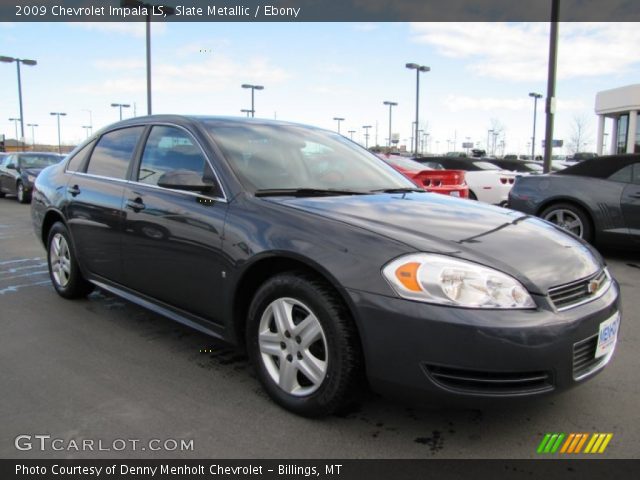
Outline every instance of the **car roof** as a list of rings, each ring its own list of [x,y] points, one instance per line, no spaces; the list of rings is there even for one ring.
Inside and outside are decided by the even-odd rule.
[[[180,124],[189,123],[203,123],[214,124],[218,126],[247,125],[247,124],[258,125],[291,126],[295,126],[323,130],[314,126],[279,120],[275,120],[260,118],[254,118],[226,116],[189,115],[167,114],[133,117],[110,125],[106,128],[110,129],[132,125],[159,123],[163,122]]]
[[[620,155],[605,156],[588,159],[571,166],[555,174],[562,175],[570,175],[583,176],[597,178],[607,178],[611,175],[627,165],[640,161],[640,154],[624,154]]]

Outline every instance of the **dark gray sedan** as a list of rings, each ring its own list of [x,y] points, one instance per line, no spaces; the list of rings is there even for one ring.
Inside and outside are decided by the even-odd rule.
[[[509,207],[522,212],[538,216],[590,242],[596,242],[602,245],[607,244],[629,246],[640,244],[640,154],[598,157],[583,161],[555,174],[519,178],[509,194]]]
[[[64,163],[44,170],[36,181],[31,212],[36,233],[45,245],[52,285],[63,298],[81,297],[97,286],[182,323],[245,348],[267,393],[279,404],[302,415],[321,415],[336,411],[355,399],[366,379],[375,389],[416,398],[443,395],[471,398],[536,396],[572,387],[600,372],[613,356],[620,319],[619,289],[599,254],[586,243],[548,223],[514,211],[425,192],[371,153],[337,133],[289,123],[253,119],[171,116],[136,117],[105,128],[78,147]]]

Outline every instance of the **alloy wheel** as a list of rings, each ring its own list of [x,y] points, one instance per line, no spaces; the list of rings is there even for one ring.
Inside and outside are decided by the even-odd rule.
[[[71,275],[71,258],[68,244],[64,236],[60,233],[56,233],[53,238],[50,245],[50,256],[49,260],[54,281],[61,287],[66,287],[69,282]]]
[[[544,219],[582,238],[584,231],[584,226],[582,221],[576,214],[576,213],[566,209],[556,209],[547,213],[544,217]]]
[[[296,299],[285,297],[274,300],[268,305],[263,313],[259,324],[258,339],[261,360],[272,380],[286,393],[299,397],[310,395],[320,387],[326,377],[328,364],[328,354],[327,341],[321,323],[308,306]]]

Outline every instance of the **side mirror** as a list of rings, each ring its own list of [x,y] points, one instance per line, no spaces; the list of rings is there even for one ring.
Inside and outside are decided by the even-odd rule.
[[[172,170],[163,174],[158,180],[157,185],[164,188],[188,191],[201,192],[210,192],[215,189],[215,185],[204,180],[201,174],[197,174],[190,170]]]
[[[16,165],[17,164],[11,163],[10,163],[5,167],[9,170],[17,170]]]

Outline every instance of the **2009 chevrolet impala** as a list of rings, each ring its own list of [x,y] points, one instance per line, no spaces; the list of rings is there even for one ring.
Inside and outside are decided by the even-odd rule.
[[[131,119],[109,126],[82,144],[61,164],[45,169],[37,179],[31,209],[36,232],[46,247],[52,286],[66,299],[85,295],[96,286],[209,334],[246,347],[261,383],[275,402],[302,415],[322,415],[336,410],[350,400],[364,377],[375,390],[469,396],[527,396],[565,389],[590,377],[606,365],[614,352],[620,318],[619,289],[597,252],[581,240],[544,221],[513,211],[425,192],[366,150],[337,134],[312,127],[272,121],[210,117],[152,116]]]

